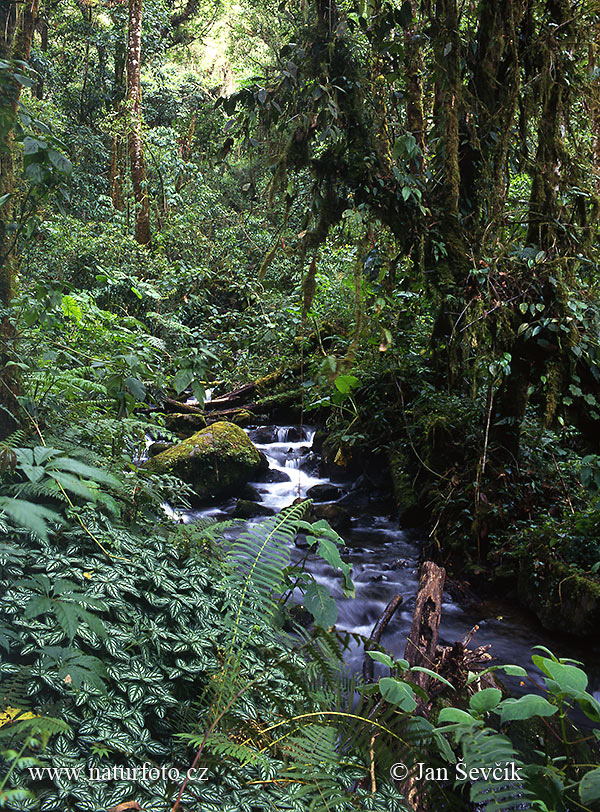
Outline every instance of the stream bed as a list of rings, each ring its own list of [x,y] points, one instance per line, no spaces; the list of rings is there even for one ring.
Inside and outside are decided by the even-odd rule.
[[[343,520],[343,527],[335,527],[346,543],[341,556],[352,564],[352,576],[356,589],[355,599],[346,598],[342,595],[340,576],[327,563],[311,554],[308,558],[307,568],[319,582],[327,585],[338,604],[337,628],[368,636],[389,600],[398,593],[402,594],[403,602],[384,632],[380,644],[397,657],[403,657],[417,593],[421,545],[419,538],[401,526],[378,495],[372,494],[358,483],[337,483],[319,475],[319,456],[313,449],[314,427],[297,426],[264,426],[247,429],[247,434],[268,459],[270,468],[263,481],[251,483],[258,493],[262,507],[278,511],[300,498],[316,494],[315,503],[324,507],[331,504]],[[583,662],[590,679],[589,690],[600,700],[600,646],[552,634],[544,630],[535,617],[513,602],[495,601],[464,603],[450,596],[445,590],[439,643],[447,645],[465,637],[476,624],[480,626],[470,645],[474,647],[489,644],[495,663],[516,663],[525,668],[535,681],[539,673],[531,662],[532,646],[542,644],[561,657],[570,657]],[[190,510],[180,515],[185,523],[210,516],[220,519],[228,519],[235,505],[235,499],[227,503],[201,510]],[[347,663],[353,672],[362,669],[363,647],[357,647],[348,654]],[[515,678],[505,678],[514,694],[536,690],[531,683],[525,685]],[[306,556],[306,548],[294,547],[291,558],[298,562]],[[233,537],[240,529],[225,534]],[[247,521],[258,522],[262,516]]]

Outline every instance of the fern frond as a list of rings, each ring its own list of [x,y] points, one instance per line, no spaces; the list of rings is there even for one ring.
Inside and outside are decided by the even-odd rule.
[[[259,603],[265,614],[271,615],[275,608],[273,596],[281,586],[284,572],[290,561],[290,549],[295,537],[297,522],[301,521],[307,507],[307,501],[289,508],[277,515],[250,527],[238,537],[226,558],[234,565],[234,579],[242,582],[242,594],[234,622],[234,627],[231,651],[235,646],[242,617],[250,598]]]
[[[513,764],[518,768],[522,763],[511,742],[507,737],[485,728],[471,732],[461,738],[462,755],[466,772],[477,769],[481,778],[470,785],[470,798],[473,803],[485,807],[485,812],[508,812],[522,808],[524,803],[524,791],[522,783],[508,780],[504,777],[496,781],[491,773],[496,765],[508,765]]]

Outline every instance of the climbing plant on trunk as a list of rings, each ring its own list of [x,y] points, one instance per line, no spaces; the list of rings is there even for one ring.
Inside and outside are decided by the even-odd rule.
[[[147,245],[151,242],[149,204],[142,136],[141,71],[142,0],[129,0],[128,9],[128,41],[126,69],[127,73],[127,93],[129,121],[128,144],[132,183],[136,209],[135,214],[135,238],[141,245]]]

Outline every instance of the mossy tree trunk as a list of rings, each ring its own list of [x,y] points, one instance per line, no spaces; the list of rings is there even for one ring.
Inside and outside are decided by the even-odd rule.
[[[1,75],[0,97],[0,196],[10,195],[0,208],[0,307],[4,312],[0,320],[0,440],[4,439],[17,428],[19,408],[18,402],[19,384],[12,361],[16,332],[7,312],[14,294],[17,266],[15,251],[16,239],[11,227],[14,217],[15,172],[14,161],[14,129],[21,86],[5,71]],[[38,0],[28,0],[21,6],[9,0],[0,0],[0,59],[10,64],[14,60],[28,61],[38,12]]]
[[[536,121],[537,135],[537,149],[531,169],[532,179],[529,203],[527,243],[543,251],[552,264],[553,283],[544,279],[544,265],[539,266],[536,283],[546,311],[562,321],[568,314],[569,262],[567,256],[573,248],[560,224],[566,219],[560,196],[569,177],[570,160],[565,142],[566,118],[570,101],[572,80],[569,76],[572,49],[577,32],[570,0],[547,0],[545,4],[545,25],[535,44],[535,55],[528,66],[535,91],[539,116]],[[514,326],[515,338],[512,346],[505,348],[511,353],[511,368],[497,396],[497,412],[500,417],[509,418],[507,423],[494,433],[494,439],[513,459],[519,455],[521,424],[527,405],[533,369],[545,373],[548,381],[544,418],[545,425],[549,426],[554,419],[560,392],[567,378],[571,336],[563,336],[551,358],[544,358],[538,343],[532,339],[525,341],[518,334],[519,318]]]
[[[148,190],[147,190],[146,167],[143,149],[142,134],[141,73],[142,0],[129,0],[128,9],[127,89],[129,124],[128,140],[131,176],[136,209],[135,216],[135,239],[139,244],[148,245],[151,240]]]

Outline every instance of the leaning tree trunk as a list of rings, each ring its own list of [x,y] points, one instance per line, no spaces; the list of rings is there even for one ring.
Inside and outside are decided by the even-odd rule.
[[[148,193],[146,186],[146,170],[142,142],[142,120],[140,75],[141,71],[141,38],[142,16],[142,0],[129,0],[127,71],[127,93],[130,119],[129,128],[129,152],[132,183],[136,207],[135,222],[135,240],[142,245],[148,245],[151,241]]]
[[[13,348],[16,337],[15,327],[6,314],[14,293],[16,270],[15,239],[10,232],[9,225],[14,218],[14,206],[13,202],[14,186],[13,124],[16,118],[21,85],[15,82],[10,73],[2,77],[0,85],[0,114],[7,122],[0,147],[0,197],[10,195],[0,207],[0,306],[5,312],[0,321],[0,440],[4,439],[17,428],[19,382],[11,362],[14,358]],[[27,0],[21,8],[10,0],[0,0],[0,60],[10,63],[14,60],[28,61],[30,54],[33,34],[38,12],[38,0]]]

